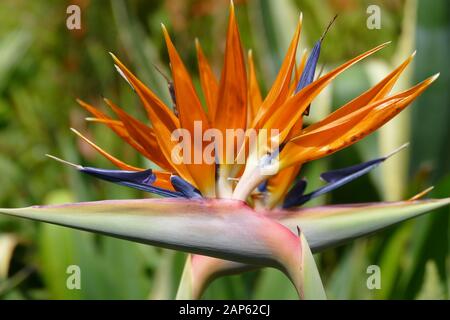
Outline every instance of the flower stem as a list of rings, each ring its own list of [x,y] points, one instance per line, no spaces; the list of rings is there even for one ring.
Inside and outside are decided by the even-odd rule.
[[[179,300],[193,300],[200,299],[202,295],[210,283],[219,276],[229,274],[236,274],[256,268],[253,266],[231,261],[214,258],[200,255],[189,254],[187,258],[177,292],[176,299]]]
[[[203,290],[199,284],[199,280],[195,278],[195,276],[192,264],[192,256],[193,255],[189,254],[185,263],[181,279],[178,288],[176,296],[176,300],[195,300],[200,299]]]
[[[299,229],[298,243],[297,250],[298,254],[284,255],[281,260],[284,271],[294,285],[301,300],[325,300],[326,296],[324,288],[313,256],[305,237],[302,234]]]
[[[177,300],[195,300],[200,299],[204,291],[212,280],[216,278],[218,272],[225,266],[228,261],[218,259],[200,255],[189,254],[187,258],[177,292],[176,297]]]

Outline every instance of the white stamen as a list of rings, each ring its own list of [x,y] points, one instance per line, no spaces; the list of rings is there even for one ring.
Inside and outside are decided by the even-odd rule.
[[[115,65],[116,70],[120,75],[123,79],[125,79],[128,84],[129,84],[133,91],[135,91],[134,87],[133,86],[126,76],[120,68],[115,64],[114,67]]]
[[[409,144],[411,143],[407,142],[391,152],[384,157],[385,158],[387,159],[388,158],[396,154],[402,150],[409,146]]]
[[[61,163],[74,167],[79,170],[83,168],[81,165],[78,165],[65,160],[59,158],[49,154],[45,154],[45,156],[46,156]]]

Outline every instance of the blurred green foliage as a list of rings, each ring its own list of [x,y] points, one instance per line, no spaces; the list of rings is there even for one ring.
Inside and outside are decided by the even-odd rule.
[[[17,0],[1,0],[0,12],[0,207],[11,207],[42,203],[144,197],[148,195],[81,176],[76,172],[47,159],[44,154],[55,154],[70,161],[101,167],[112,167],[107,161],[71,135],[68,128],[76,127],[109,151],[129,163],[144,166],[148,163],[99,124],[85,125],[85,114],[74,101],[77,96],[100,107],[102,95],[112,99],[128,111],[145,119],[134,93],[114,70],[108,51],[114,52],[167,102],[169,98],[164,80],[153,68],[154,63],[167,72],[167,56],[160,29],[160,21],[165,23],[198,85],[193,38],[198,36],[218,75],[222,62],[227,16],[228,1],[199,0],[135,1],[113,0],[109,1],[81,0],[52,2]],[[412,106],[410,166],[405,198],[432,184],[437,185],[433,197],[447,197],[450,191],[450,152],[449,65],[450,5],[446,0],[418,1],[415,34],[402,31],[405,4],[408,0],[375,1],[341,0],[316,1],[312,0],[241,0],[236,2],[238,18],[245,49],[254,48],[261,86],[266,90],[273,81],[286,49],[300,11],[305,15],[301,47],[308,48],[321,35],[324,27],[335,13],[341,15],[325,40],[320,61],[327,69],[382,42],[393,39],[393,44],[375,58],[390,64],[401,37],[416,39],[418,53],[414,67],[414,82],[440,71],[441,79]],[[0,235],[12,234],[20,240],[13,252],[8,275],[0,280],[0,299],[34,299],[43,298],[66,299],[118,299],[173,298],[184,261],[183,254],[60,227],[0,217]],[[449,208],[388,230],[376,236],[328,251],[316,256],[329,297],[337,299],[402,298],[449,298],[450,253]],[[296,295],[290,283],[277,271],[269,269],[216,280],[205,293],[205,298],[216,299],[256,298],[295,299]],[[351,99],[370,85],[370,78],[363,67],[356,66],[334,82],[328,103],[313,104],[311,120]],[[308,177],[312,186],[319,184],[318,173],[328,168],[349,165],[378,154],[378,134],[332,157],[308,165],[302,174]],[[317,200],[312,204],[372,201],[381,200],[383,194],[375,174],[336,191],[330,196]],[[80,5],[82,14],[82,30],[69,31],[66,27],[66,7],[71,4]],[[381,265],[382,289],[370,291],[366,286],[366,267],[373,264]],[[366,7],[370,4],[380,5],[382,12],[382,29],[368,31]],[[68,290],[66,268],[72,264],[81,266],[82,290]]]

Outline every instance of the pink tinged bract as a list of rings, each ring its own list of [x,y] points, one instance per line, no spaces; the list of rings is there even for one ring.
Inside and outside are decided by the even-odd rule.
[[[294,232],[299,227],[304,233],[313,252],[318,252],[356,238],[366,236],[384,228],[431,211],[450,203],[450,198],[436,200],[404,201],[385,203],[363,203],[359,204],[326,206],[310,208],[304,208],[297,210],[275,210],[262,212],[286,226]],[[183,286],[178,289],[177,299],[191,299],[200,298],[204,290],[210,282],[220,276],[239,273],[257,268],[255,266],[212,258],[204,256],[195,255],[188,257],[183,274],[182,284],[188,283],[190,287],[188,291]]]
[[[324,298],[323,288],[310,251],[316,252],[354,238],[360,237],[401,221],[408,219],[450,203],[450,198],[438,200],[412,201],[385,203],[317,207],[309,209],[289,210],[255,211],[241,201],[208,199],[202,200],[170,199],[118,200],[79,203],[48,206],[38,206],[16,209],[0,209],[5,214],[76,228],[140,242],[236,262],[227,265],[231,272],[236,266],[251,265],[255,267],[275,267],[287,274],[296,287],[301,298]],[[224,272],[218,267],[215,271]]]

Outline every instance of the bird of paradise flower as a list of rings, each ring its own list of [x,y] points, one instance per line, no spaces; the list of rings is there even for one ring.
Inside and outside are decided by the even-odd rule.
[[[114,170],[93,168],[70,164],[80,171],[98,178],[159,195],[166,198],[149,199],[113,200],[11,209],[0,209],[2,213],[109,235],[189,253],[176,298],[199,298],[208,284],[218,276],[260,267],[273,267],[283,271],[292,282],[301,299],[323,299],[326,295],[312,254],[354,238],[360,237],[450,203],[450,198],[435,200],[418,200],[423,193],[407,201],[384,203],[354,204],[301,208],[302,203],[335,189],[367,173],[395,153],[353,166],[322,173],[321,178],[328,184],[305,195],[306,180],[295,181],[305,163],[324,157],[351,145],[376,130],[404,109],[428,87],[439,75],[433,76],[407,90],[393,95],[388,94],[413,57],[414,53],[377,84],[317,123],[304,127],[303,120],[316,96],[338,75],[356,63],[384,48],[388,43],[382,44],[352,59],[328,73],[314,80],[323,37],[318,40],[308,57],[303,53],[300,63],[296,66],[296,53],[302,27],[301,17],[278,74],[267,95],[263,99],[256,76],[252,53],[248,53],[246,65],[232,3],[231,3],[222,76],[218,80],[196,40],[201,87],[205,98],[206,112],[197,94],[192,81],[164,26],[163,31],[168,50],[173,80],[167,80],[174,106],[170,109],[116,57],[112,55],[116,68],[138,95],[152,125],[147,125],[124,111],[110,100],[104,100],[119,119],[114,119],[90,104],[78,101],[94,117],[89,120],[106,125],[118,136],[162,170],[139,168],[121,161],[101,148],[74,129],[75,133],[121,170]],[[213,163],[174,162],[172,151],[177,143],[171,139],[173,131],[185,129],[192,133],[196,122],[200,122],[204,131],[214,127],[225,135],[226,130],[278,130],[276,148],[257,148],[268,141],[260,133],[255,147],[246,139],[231,149],[220,144],[215,150],[217,161]],[[224,160],[230,152],[248,150],[244,163],[231,163]],[[269,174],[263,170],[272,167],[276,157],[277,169]],[[192,142],[203,152],[206,144]]]

